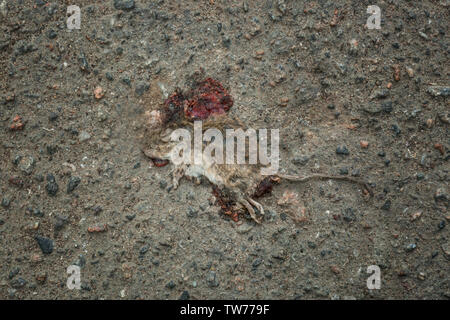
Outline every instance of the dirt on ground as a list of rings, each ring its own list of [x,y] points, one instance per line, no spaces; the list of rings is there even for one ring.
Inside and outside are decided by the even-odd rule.
[[[449,0],[419,1],[243,0],[165,1],[123,0],[89,1],[0,0],[0,299],[450,299],[449,126]],[[142,152],[139,138],[144,130],[143,116],[150,106],[160,105],[177,88],[187,88],[198,73],[217,80],[229,91],[235,103],[228,113],[253,128],[280,129],[280,173],[304,175],[316,173],[350,177],[366,181],[375,195],[365,195],[359,186],[343,181],[326,180],[297,183],[285,181],[259,200],[267,212],[261,225],[244,216],[237,223],[222,213],[209,184],[182,180],[178,189],[170,188],[172,166],[154,167]],[[381,29],[367,29],[368,5],[378,5],[381,10]],[[81,8],[81,29],[69,30],[67,24],[69,4]],[[81,289],[69,290],[67,268],[74,265],[80,268]],[[381,289],[368,289],[368,266],[380,267]]]

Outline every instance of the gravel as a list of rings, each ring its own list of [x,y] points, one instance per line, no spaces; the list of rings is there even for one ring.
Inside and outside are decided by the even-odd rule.
[[[37,242],[43,254],[50,254],[53,252],[54,244],[53,240],[40,236],[36,236],[35,239]]]
[[[71,176],[68,183],[67,188],[67,193],[70,193],[75,190],[80,183],[81,181],[81,177]]]
[[[46,190],[48,194],[48,195],[52,196],[56,196],[56,195],[58,191],[59,187],[54,176],[52,174],[48,174],[46,179],[47,181]]]

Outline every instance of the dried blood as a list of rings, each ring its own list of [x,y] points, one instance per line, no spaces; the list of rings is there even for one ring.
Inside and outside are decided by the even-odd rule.
[[[175,121],[179,118],[183,111],[184,107],[184,103],[185,99],[183,95],[180,90],[177,89],[164,103],[163,123],[166,124],[170,122]]]
[[[213,186],[213,190],[212,192],[216,199],[218,204],[221,208],[221,211],[226,215],[230,216],[233,221],[238,222],[239,220],[238,214],[237,212],[233,210],[233,201],[230,200],[217,186]]]
[[[186,118],[193,120],[203,120],[208,118],[212,115],[218,115],[226,113],[233,105],[233,100],[232,98],[219,82],[210,78],[208,78],[200,83],[198,87],[193,90],[191,94],[192,98],[185,102],[185,106],[184,110]]]
[[[278,183],[274,180],[272,176],[267,176],[269,177],[266,177],[261,181],[257,187],[255,192],[253,196],[257,198],[261,197],[266,194],[271,193],[272,190],[274,185],[274,184]]]
[[[151,159],[153,163],[156,167],[163,167],[169,164],[169,160],[165,160],[156,158],[151,158]]]
[[[207,79],[199,83],[187,93],[183,94],[180,90],[175,91],[164,103],[164,123],[175,121],[183,114],[185,118],[191,121],[196,120],[204,120],[212,116],[224,114],[233,106],[233,99],[226,89],[222,85],[221,83],[211,78],[207,78]]]

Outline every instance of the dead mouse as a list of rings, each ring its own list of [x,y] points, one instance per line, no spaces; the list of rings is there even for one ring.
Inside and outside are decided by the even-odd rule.
[[[246,131],[246,126],[238,119],[231,117],[227,113],[234,103],[230,94],[219,82],[208,77],[206,80],[195,82],[190,90],[184,92],[178,89],[161,104],[145,113],[145,132],[143,136],[143,153],[158,167],[171,164],[175,167],[172,173],[173,187],[177,188],[182,177],[198,180],[203,177],[212,184],[215,197],[223,212],[231,217],[234,221],[238,221],[239,214],[247,211],[255,222],[261,223],[264,216],[264,208],[256,199],[271,192],[273,186],[283,180],[303,182],[315,179],[330,179],[350,182],[358,184],[362,189],[364,193],[372,195],[372,191],[365,182],[345,176],[333,176],[318,174],[299,176],[281,174],[277,173],[265,176],[261,174],[261,163],[249,164],[246,160],[245,164],[227,164],[217,160],[216,154],[208,156],[204,154],[200,159],[194,159],[195,152],[186,153],[183,149],[184,156],[188,161],[174,163],[173,153],[176,147],[180,145],[180,140],[173,140],[174,132],[179,132],[181,128],[186,135],[195,136],[196,124],[201,121],[201,133],[207,133],[208,128],[224,132],[229,129]],[[249,159],[249,141],[245,142],[245,160]],[[203,138],[200,142],[204,146]],[[191,146],[191,139],[187,143]]]

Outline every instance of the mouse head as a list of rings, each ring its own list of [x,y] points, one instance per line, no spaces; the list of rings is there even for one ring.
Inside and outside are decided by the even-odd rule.
[[[144,153],[157,165],[163,166],[168,163],[170,152],[177,142],[171,141],[170,135],[176,128],[191,128],[195,120],[202,120],[206,122],[210,122],[220,118],[223,119],[233,104],[233,100],[225,88],[218,81],[208,78],[200,82],[197,82],[187,93],[183,93],[180,89],[176,89],[156,110],[150,110],[145,113],[145,124],[147,141]]]

